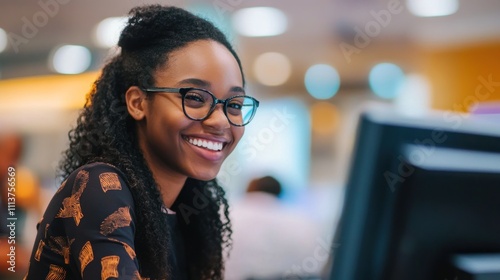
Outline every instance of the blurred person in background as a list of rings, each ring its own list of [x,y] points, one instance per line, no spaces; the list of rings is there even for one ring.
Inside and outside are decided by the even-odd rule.
[[[317,271],[308,271],[302,267],[305,259],[313,256],[318,245],[316,241],[320,236],[319,228],[309,217],[297,210],[285,205],[280,199],[282,191],[281,183],[275,178],[271,176],[265,176],[251,181],[248,186],[244,197],[232,206],[230,215],[233,226],[233,248],[226,264],[226,279],[288,279],[287,277],[293,276],[289,279],[304,279],[311,275],[317,275],[321,267],[318,264]]]
[[[108,62],[93,87],[75,128],[70,133],[70,144],[60,165],[64,180],[51,201],[38,227],[38,232],[31,256],[27,279],[171,279],[222,279],[224,267],[223,258],[224,249],[230,246],[231,234],[227,202],[223,190],[214,179],[227,156],[232,152],[244,133],[244,126],[250,122],[258,106],[258,101],[244,93],[245,82],[240,60],[223,33],[211,23],[180,8],[153,5],[134,8],[119,40],[120,53]]]

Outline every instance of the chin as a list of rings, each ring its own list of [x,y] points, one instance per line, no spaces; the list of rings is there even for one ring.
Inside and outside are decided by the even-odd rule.
[[[192,178],[203,181],[209,181],[215,179],[218,173],[220,168],[214,171],[211,170],[206,172],[199,172],[195,174],[194,173],[193,176],[190,177]]]

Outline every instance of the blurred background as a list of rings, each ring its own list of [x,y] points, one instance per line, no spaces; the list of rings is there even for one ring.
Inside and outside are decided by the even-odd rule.
[[[313,258],[321,240],[330,242],[337,221],[359,114],[368,104],[381,103],[414,117],[438,111],[445,118],[451,114],[467,113],[484,108],[497,108],[500,100],[500,2],[495,0],[389,0],[245,1],[241,0],[179,1],[68,0],[12,1],[0,0],[0,135],[16,135],[20,137],[23,149],[18,164],[26,168],[26,174],[19,178],[18,190],[35,203],[26,203],[26,223],[19,236],[30,251],[35,233],[34,225],[62,179],[56,177],[56,168],[62,152],[67,146],[67,135],[85,101],[85,97],[103,65],[116,51],[115,44],[130,8],[140,4],[157,3],[182,7],[211,20],[229,36],[241,58],[248,83],[247,92],[261,101],[261,107],[238,148],[225,163],[218,177],[236,208],[245,196],[245,190],[252,179],[268,175],[275,177],[281,184],[283,191],[279,199],[284,207],[307,217],[315,231],[304,238],[312,241],[304,254],[283,266],[292,269],[294,263],[305,273],[318,274],[327,258]]]

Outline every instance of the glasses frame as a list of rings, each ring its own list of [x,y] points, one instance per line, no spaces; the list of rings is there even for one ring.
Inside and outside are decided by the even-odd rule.
[[[184,115],[188,118],[192,120],[199,121],[203,121],[209,118],[215,109],[218,104],[223,104],[223,111],[229,123],[234,126],[241,127],[246,125],[251,122],[259,106],[259,101],[253,97],[245,95],[238,95],[230,97],[226,99],[217,99],[213,93],[205,89],[193,87],[181,88],[159,87],[152,87],[150,88],[141,88],[141,90],[147,93],[177,93],[181,94],[182,100],[182,106]],[[198,90],[207,93],[212,97],[213,101],[211,105],[210,109],[205,117],[201,118],[194,118],[188,115],[185,108],[185,97],[187,93],[192,90]],[[254,109],[248,121],[242,124],[236,124],[231,121],[227,114],[227,106],[231,100],[237,98],[242,98],[240,97],[248,98],[252,99],[254,103]]]

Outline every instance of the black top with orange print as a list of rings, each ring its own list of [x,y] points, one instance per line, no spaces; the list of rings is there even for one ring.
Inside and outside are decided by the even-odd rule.
[[[93,163],[81,167],[73,172],[62,184],[53,197],[48,206],[43,218],[37,226],[38,231],[30,261],[30,266],[26,279],[141,279],[139,272],[139,264],[135,253],[134,240],[136,221],[134,201],[131,192],[124,180],[125,176],[116,167],[102,163]],[[166,214],[171,234],[174,252],[169,252],[173,268],[173,279],[185,279],[186,270],[182,236],[178,228],[176,214]]]

